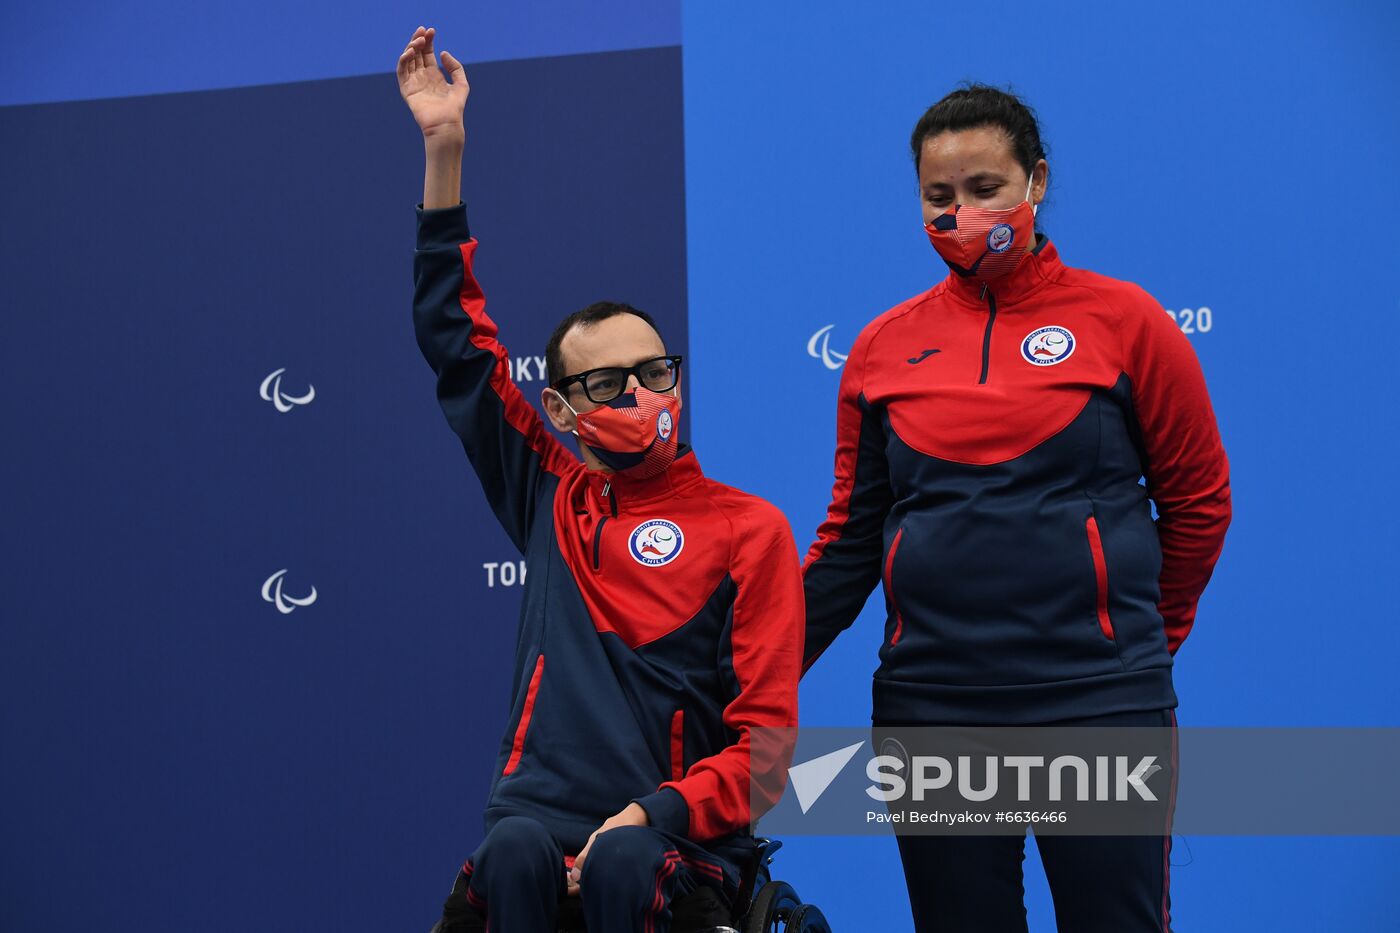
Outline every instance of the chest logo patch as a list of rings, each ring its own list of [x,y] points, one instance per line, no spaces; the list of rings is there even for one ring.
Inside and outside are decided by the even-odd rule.
[[[1076,344],[1074,336],[1068,329],[1058,326],[1046,326],[1033,331],[1023,340],[1021,351],[1024,359],[1033,365],[1042,366],[1054,365],[1068,359],[1074,351]]]
[[[684,543],[684,535],[678,525],[664,519],[654,519],[643,522],[632,531],[629,540],[629,550],[634,560],[646,566],[657,566],[669,563],[680,554]]]

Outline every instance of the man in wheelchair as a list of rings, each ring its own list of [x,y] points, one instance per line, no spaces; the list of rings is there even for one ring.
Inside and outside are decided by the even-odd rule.
[[[528,563],[513,676],[513,701],[485,813],[486,837],[463,865],[439,926],[448,933],[486,921],[493,933],[554,933],[562,903],[596,932],[667,931],[676,897],[730,911],[753,853],[752,824],[783,790],[792,744],[756,749],[751,730],[794,727],[805,621],[798,559],[788,523],[773,505],[705,477],[692,450],[678,441],[681,357],[668,353],[649,315],[622,303],[598,303],[566,317],[549,341],[543,407],[555,429],[578,436],[581,463],[549,431],[514,383],[473,269],[475,248],[460,195],[467,76],[456,58],[433,50],[434,30],[418,28],[397,62],[399,88],[423,134],[426,153],[424,200],[417,213],[414,320],[419,347],[436,375],[439,404],[471,460],[493,511]]]

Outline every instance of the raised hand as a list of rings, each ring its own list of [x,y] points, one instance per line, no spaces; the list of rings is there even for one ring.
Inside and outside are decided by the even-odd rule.
[[[396,74],[401,95],[426,138],[438,136],[459,137],[464,136],[463,111],[470,89],[462,64],[446,51],[441,52],[441,71],[433,47],[435,29],[419,26],[397,61]]]

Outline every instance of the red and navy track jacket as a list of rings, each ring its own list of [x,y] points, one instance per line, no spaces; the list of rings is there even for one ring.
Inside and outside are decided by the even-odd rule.
[[[885,722],[1047,722],[1103,713],[1175,707],[1172,657],[1192,627],[1196,606],[1222,548],[1231,513],[1228,466],[1197,357],[1175,320],[1138,286],[1063,265],[1053,244],[1044,238],[1010,275],[988,287],[952,274],[937,286],[889,310],[864,328],[848,356],[839,391],[835,483],[829,512],[803,565],[808,620],[804,663],[808,667],[856,616],[876,583],[883,580],[888,622],[873,687],[875,718]]]
[[[464,206],[438,210],[418,208],[414,311],[416,340],[437,378],[437,396],[450,425],[461,441],[498,519],[527,560],[509,726],[502,741],[486,812],[487,831],[501,817],[520,814],[542,821],[568,854],[576,854],[603,821],[637,800],[654,826],[711,846],[746,838],[759,813],[751,811],[751,767],[757,808],[771,806],[783,790],[792,743],[779,737],[796,726],[804,618],[798,556],[787,519],[771,504],[705,477],[688,447],[665,473],[643,480],[589,470],[550,433],[509,377],[507,358],[472,268],[477,242],[469,234]],[[760,750],[751,746],[751,729],[777,728]],[[473,625],[505,624],[505,620],[475,618]]]

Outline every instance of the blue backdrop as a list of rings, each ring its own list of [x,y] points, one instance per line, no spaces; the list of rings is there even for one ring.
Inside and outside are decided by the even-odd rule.
[[[867,320],[947,274],[923,233],[907,138],[922,110],[964,79],[1009,84],[1037,107],[1050,147],[1050,198],[1038,216],[1067,263],[1140,283],[1187,326],[1205,370],[1232,469],[1235,514],[1221,561],[1175,667],[1181,725],[1400,725],[1394,666],[1400,641],[1392,582],[1398,550],[1384,483],[1396,451],[1390,320],[1400,301],[1393,263],[1371,254],[1369,233],[1400,204],[1400,126],[1392,100],[1400,85],[1400,9],[1393,4],[1224,4],[1195,0],[1166,5],[1005,3],[989,8],[914,0],[865,5],[829,0],[766,4],[711,0],[684,6],[692,382],[696,443],[712,473],[774,500],[788,512],[803,547],[810,542],[830,497],[837,373],[806,353],[811,335],[830,324],[828,348],[843,352]],[[1400,902],[1394,880],[1398,839],[1177,838],[1171,871],[1174,917],[1182,930],[1393,929]],[[861,929],[862,903],[888,904],[892,929],[907,929],[900,867],[892,844],[838,839],[801,841],[783,852],[784,874],[813,890],[845,929]],[[809,725],[865,722],[884,613],[878,594],[855,627],[838,639],[803,681],[801,717]],[[1053,930],[1053,909],[1032,844],[1025,872],[1032,929]],[[750,404],[760,387],[771,408]]]
[[[366,78],[0,109],[7,161],[0,183],[10,234],[0,260],[5,297],[0,362],[5,378],[6,597],[0,659],[0,930],[15,931],[365,930],[427,929],[481,830],[481,812],[505,721],[523,570],[435,401],[434,377],[418,353],[411,322],[414,205],[422,196],[422,140],[388,72]],[[544,388],[543,343],[562,315],[604,297],[628,301],[655,314],[671,347],[686,352],[680,50],[674,47],[473,65],[465,184],[483,286],[527,398]],[[391,37],[389,64],[408,35]]]
[[[7,211],[0,274],[7,518],[0,526],[7,582],[0,639],[0,928],[17,931],[295,929],[317,924],[367,931],[429,923],[457,864],[479,837],[482,800],[504,718],[520,571],[437,407],[408,322],[413,203],[421,196],[421,148],[388,69],[414,25],[435,22],[472,73],[466,184],[485,288],[528,397],[539,395],[543,339],[558,316],[602,296],[628,300],[659,315],[670,345],[688,354],[687,415],[706,472],[777,501],[806,547],[830,495],[836,371],[819,354],[845,351],[863,323],[944,274],[920,227],[907,135],[922,109],[964,78],[1011,85],[1039,109],[1050,145],[1051,190],[1041,221],[1068,263],[1142,283],[1193,332],[1232,463],[1236,520],[1176,672],[1182,725],[1397,725],[1397,615],[1388,586],[1398,554],[1384,483],[1394,448],[1388,319],[1400,303],[1383,233],[1397,202],[1400,9],[1389,3],[1223,6],[1198,0],[1136,11],[1117,4],[963,6],[894,0],[870,9],[837,0],[759,4],[720,0],[381,5],[243,3],[236,13],[156,1],[137,11],[70,0],[55,7],[0,10],[0,201]],[[1188,838],[1173,851],[1173,911],[1182,929],[1389,930],[1399,910],[1396,839]],[[778,872],[820,902],[839,930],[910,929],[893,840],[793,838]],[[879,598],[803,682],[803,721],[824,726],[866,722],[880,621]],[[1051,903],[1031,844],[1026,873],[1032,930],[1053,930]]]

